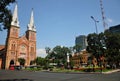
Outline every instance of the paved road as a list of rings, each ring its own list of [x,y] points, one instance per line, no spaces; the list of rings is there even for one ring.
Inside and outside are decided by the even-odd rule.
[[[0,70],[0,81],[120,81],[120,72],[118,72],[110,74],[89,74],[91,73],[83,74],[79,74],[63,73],[57,73],[41,72],[34,72],[18,71],[14,71],[4,70]]]

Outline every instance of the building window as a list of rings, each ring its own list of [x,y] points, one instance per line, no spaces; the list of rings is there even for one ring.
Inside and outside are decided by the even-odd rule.
[[[16,35],[17,33],[17,29],[15,27],[13,30],[13,33],[11,34]]]
[[[12,44],[11,47],[11,49],[14,49],[14,44]]]
[[[14,42],[12,42],[11,46],[11,50],[15,50],[16,48],[16,43]]]

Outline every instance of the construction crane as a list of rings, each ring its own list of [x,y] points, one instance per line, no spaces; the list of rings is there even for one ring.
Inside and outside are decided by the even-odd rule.
[[[104,31],[106,30],[108,25],[107,26],[105,14],[104,13],[103,2],[104,1],[100,0],[100,6],[101,10],[102,18],[103,23]]]

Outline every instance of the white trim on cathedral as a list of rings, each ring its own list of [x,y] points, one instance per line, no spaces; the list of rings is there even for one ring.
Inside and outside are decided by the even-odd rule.
[[[11,25],[19,27],[18,14],[18,10],[17,3],[15,6],[14,13],[13,13]]]
[[[30,20],[29,24],[28,25],[28,30],[35,31],[36,31],[36,29],[34,25],[34,20],[33,9],[32,10]]]

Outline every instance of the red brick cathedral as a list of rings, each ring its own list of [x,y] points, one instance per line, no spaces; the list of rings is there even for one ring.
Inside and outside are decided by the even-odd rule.
[[[20,65],[19,61],[17,60],[20,58],[26,59],[25,60],[25,66],[29,66],[32,60],[33,61],[36,57],[36,29],[34,25],[34,20],[33,11],[32,9],[29,25],[28,23],[27,29],[25,33],[25,35],[21,36],[19,36],[20,28],[18,18],[18,13],[17,4],[16,4],[13,15],[10,29],[8,32],[8,35],[6,40],[6,44],[7,45],[3,46],[4,45],[0,46],[0,68],[3,68],[8,69],[11,64],[14,65]]]

